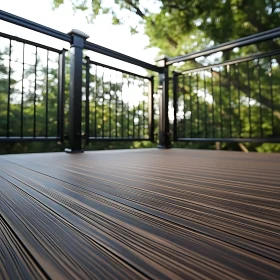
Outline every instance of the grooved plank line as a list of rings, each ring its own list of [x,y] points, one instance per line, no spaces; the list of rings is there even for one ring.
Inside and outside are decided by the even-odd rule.
[[[280,269],[280,154],[263,154],[175,149],[167,150],[138,150],[106,151],[70,155],[62,153],[12,155],[0,156],[0,258],[0,279],[266,279],[279,279]]]

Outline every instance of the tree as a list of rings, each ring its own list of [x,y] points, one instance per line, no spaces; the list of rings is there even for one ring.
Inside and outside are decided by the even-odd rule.
[[[56,127],[57,121],[57,73],[58,65],[57,54],[25,44],[12,40],[2,39],[1,43],[4,50],[0,55],[0,136],[22,137],[32,137],[35,130],[35,136],[57,136],[57,131]],[[18,143],[13,142],[9,143],[1,143],[0,153],[16,152],[37,151],[48,149],[51,151],[60,150],[55,143]]]
[[[12,41],[6,40],[3,44],[5,49],[0,54],[0,137],[12,136],[17,137],[33,137],[34,133],[36,137],[57,136],[58,110],[58,54],[49,51]],[[148,116],[147,108],[148,90],[147,81],[142,78],[97,66],[93,64],[90,69],[89,91],[89,137],[113,137],[148,138]],[[64,146],[60,146],[51,142],[42,143],[15,142],[1,144],[0,153],[19,152],[35,152],[63,150]],[[65,127],[66,135],[68,130],[69,92],[70,79],[69,70],[69,57],[67,52],[66,59],[65,92]],[[129,148],[132,144],[128,142],[124,143],[120,142],[107,144],[97,142],[88,146],[92,149],[103,149],[107,147],[116,148]],[[85,136],[85,111],[86,103],[85,90],[86,72],[84,67],[83,76],[82,119],[82,135]],[[132,105],[124,94],[139,95]]]
[[[216,1],[208,0],[163,0],[153,1],[159,8],[154,12],[150,10],[151,1],[124,0],[115,0],[116,7],[104,6],[109,2],[94,0],[91,7],[87,6],[88,1],[72,1],[74,9],[91,10],[91,21],[100,13],[111,13],[114,25],[123,23],[122,14],[117,10],[126,10],[139,17],[139,24],[144,25],[146,34],[150,37],[150,46],[155,46],[160,48],[162,55],[175,56],[203,49],[210,46],[274,28],[279,26],[280,3],[275,0],[261,0],[257,1],[241,0],[220,0]],[[238,71],[235,66],[229,68],[213,69],[207,73],[208,77],[204,84],[203,79],[199,77],[199,87],[195,91],[186,84],[181,85],[184,97],[188,102],[192,99],[198,100],[198,104],[204,104],[203,98],[198,96],[198,92],[208,92],[216,103],[218,99],[222,108],[206,102],[204,112],[212,112],[215,116],[213,121],[218,127],[222,125],[218,115],[225,119],[223,135],[237,134],[238,130],[243,131],[242,137],[248,137],[251,132],[252,137],[257,137],[260,130],[264,131],[267,136],[275,135],[278,131],[280,117],[279,96],[274,95],[274,105],[271,101],[271,91],[277,92],[277,85],[271,82],[279,79],[279,56],[274,56],[269,59],[261,59],[238,65]],[[236,57],[243,57],[252,53],[259,53],[279,48],[279,41],[274,40],[267,42],[253,45],[239,49],[234,52],[224,52],[221,57],[216,57],[216,62],[232,59]],[[197,137],[207,132],[206,123],[196,106],[192,106],[191,116],[195,119],[198,128]],[[208,57],[194,60],[174,68],[178,70],[187,69],[211,64]],[[276,119],[274,130],[269,122],[273,115]],[[211,87],[220,89],[221,98]],[[65,2],[53,0],[56,7]],[[181,121],[181,129],[186,126],[189,130],[192,128]],[[260,124],[259,115],[261,111],[263,124]],[[228,99],[229,91],[231,95],[231,106]],[[131,25],[131,29],[134,33],[136,28]],[[250,76],[251,81],[248,85],[248,76]],[[212,85],[208,75],[212,76]],[[185,107],[187,102],[181,100]],[[185,112],[190,108],[184,108]]]
[[[90,1],[91,6],[87,0],[71,0],[74,10],[90,10],[91,17],[88,19],[92,21],[101,13],[112,13],[113,24],[130,23],[123,20],[121,10],[126,10],[139,17],[139,24],[144,24],[146,33],[150,39],[151,46],[156,46],[160,48],[163,54],[174,56],[187,53],[193,50],[202,49],[210,44],[217,44],[274,28],[279,25],[280,3],[276,0],[260,0],[256,1],[242,0],[218,0],[213,2],[212,0],[160,0],[150,1],[128,0],[114,0],[115,6],[106,6],[110,1],[94,0]],[[56,8],[68,0],[53,0],[54,6]],[[150,11],[152,3],[158,7],[157,12]],[[136,27],[131,27],[134,32]]]
[[[119,24],[126,23],[122,11],[129,12],[139,18],[139,23],[145,27],[145,33],[150,37],[150,45],[160,47],[161,53],[170,56],[179,55],[202,49],[209,46],[270,29],[279,25],[280,4],[274,0],[261,0],[257,1],[239,0],[219,0],[214,2],[209,0],[156,0],[152,3],[158,8],[151,11],[151,1],[123,0],[115,0],[115,5],[107,7],[109,1],[94,0],[90,1],[84,0],[71,0],[74,10],[90,10],[89,20],[93,21],[99,13],[111,13],[113,24]],[[251,126],[251,133],[255,138],[262,127],[265,134],[278,133],[280,114],[280,95],[274,95],[274,105],[271,101],[271,91],[276,92],[278,88],[276,83],[271,83],[280,79],[279,66],[279,55],[268,59],[261,59],[238,65],[238,76],[236,66],[229,67],[215,68],[190,76],[191,84],[188,76],[180,82],[179,107],[184,116],[179,121],[179,134],[190,134],[194,137],[201,137],[206,134],[210,135],[217,129],[216,137],[221,137],[221,126],[223,125],[223,136],[236,135],[242,130],[243,137],[247,137]],[[0,115],[0,133],[6,136],[7,94],[10,90],[10,135],[18,136],[23,131],[26,136],[32,136],[34,124],[33,114],[36,108],[36,135],[42,135],[47,129],[48,135],[56,135],[57,91],[57,68],[47,67],[45,57],[37,59],[37,69],[27,64],[23,70],[21,77],[16,76],[14,67],[9,68],[4,62],[10,50],[8,46],[5,51],[0,53]],[[122,82],[106,79],[99,75],[91,75],[90,128],[91,136],[125,135],[138,135],[137,124],[144,124],[148,117],[143,114],[144,105],[140,103],[133,106],[123,100],[121,94]],[[215,57],[216,62],[247,55],[251,53],[262,52],[280,47],[279,42],[275,40],[268,42],[254,45],[223,54]],[[179,71],[210,64],[214,60],[208,57],[204,57],[172,68]],[[273,132],[270,123],[272,114],[277,120]],[[133,77],[126,76],[124,83],[130,84],[135,82]],[[54,7],[61,5],[64,0],[53,0]],[[106,144],[94,144],[94,148],[104,148]],[[206,95],[211,95],[212,102],[204,100]],[[259,114],[261,110],[263,125],[260,127]],[[260,82],[248,84],[248,72],[251,80]],[[132,33],[137,32],[137,27],[131,26]],[[10,74],[10,88],[6,85]],[[70,83],[68,73],[66,79],[66,85]],[[66,86],[66,100],[70,94]],[[34,72],[39,73],[35,83]],[[147,135],[147,126],[144,131],[139,133]],[[57,64],[56,58],[49,65]],[[23,114],[23,126],[19,121]],[[117,117],[109,118],[115,112]],[[124,143],[113,145],[122,147]],[[85,106],[85,100],[83,96],[83,109]],[[68,112],[66,104],[66,122]],[[85,123],[83,123],[83,133],[85,130]],[[250,111],[251,119],[247,118]],[[198,84],[194,82],[198,77]],[[27,147],[22,144],[23,150]],[[231,96],[229,101],[229,91]]]

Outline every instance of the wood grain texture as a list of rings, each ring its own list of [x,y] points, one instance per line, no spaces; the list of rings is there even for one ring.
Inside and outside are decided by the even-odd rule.
[[[149,150],[133,150],[90,152],[72,155],[60,153],[13,155],[0,156],[0,239],[0,279],[255,279],[280,279],[280,154],[262,154],[215,151],[181,150],[177,149],[165,150],[147,149]]]

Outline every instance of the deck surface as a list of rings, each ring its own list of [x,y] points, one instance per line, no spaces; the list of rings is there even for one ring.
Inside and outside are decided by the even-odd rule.
[[[184,150],[175,149],[167,150],[150,150],[87,152],[83,154],[68,154],[60,153],[13,155],[0,156],[0,279],[185,279],[280,279],[280,154],[247,154],[235,152]]]

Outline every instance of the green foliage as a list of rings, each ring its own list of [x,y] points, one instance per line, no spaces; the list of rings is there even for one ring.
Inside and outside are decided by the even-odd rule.
[[[109,6],[108,1],[96,0],[71,0],[74,11],[80,10],[90,12],[89,21],[93,22],[97,15],[111,13],[113,24],[129,24],[121,11],[128,11],[139,17],[139,24],[144,24],[145,32],[150,37],[150,46],[160,48],[161,53],[172,57],[203,49],[210,46],[274,28],[279,26],[280,6],[278,0],[260,0],[256,1],[242,0],[159,0],[155,1],[157,9],[151,9],[152,1],[124,0],[114,0],[115,5]],[[203,73],[207,76],[204,80],[202,71],[199,77],[197,86],[194,82],[195,74],[191,76],[192,82],[180,81],[180,88],[179,105],[185,116],[179,120],[179,132],[182,136],[203,137],[207,135],[218,137],[230,137],[230,129],[233,137],[249,137],[251,128],[251,136],[260,138],[260,130],[267,137],[280,135],[280,105],[279,87],[275,81],[279,81],[280,77],[279,68],[279,55],[268,59],[253,60],[248,63],[240,63],[238,67],[238,75],[236,66],[232,66],[228,69],[214,69]],[[138,115],[140,124],[144,122],[141,105],[134,107],[122,103],[116,92],[111,93],[111,89],[115,87],[117,92],[121,85],[102,81],[101,77],[96,78],[93,74],[91,82],[96,91],[91,91],[92,99],[97,102],[90,102],[90,125],[97,123],[97,129],[90,131],[91,135],[102,136],[102,129],[113,134],[119,133],[132,134],[134,130],[132,123],[125,127],[118,120]],[[20,81],[11,69],[11,78],[10,135],[16,135],[20,134],[20,125],[18,121],[23,111],[24,117],[24,124],[23,128],[25,135],[31,135],[34,124],[32,116],[34,109],[34,76],[34,68],[30,67],[24,70],[26,79],[31,81],[28,91],[22,94],[20,88]],[[39,69],[42,74],[37,82],[40,94],[37,98],[36,115],[36,134],[41,134],[45,131],[46,115],[46,77],[48,77],[49,89],[48,130],[50,135],[55,135],[56,120],[57,76],[55,69],[46,70],[43,62],[39,61]],[[229,52],[212,58],[205,57],[180,65],[174,66],[171,70],[185,70],[222,61],[279,48],[279,40],[256,44]],[[5,134],[7,107],[7,78],[9,71],[7,64],[3,63],[5,55],[10,51],[8,47],[0,53],[0,136]],[[90,143],[87,149],[126,148],[149,146],[149,143],[110,143]],[[245,144],[249,150],[263,152],[279,152],[279,145],[266,144]],[[12,151],[34,151],[29,144],[9,144],[7,150]],[[175,143],[177,147],[215,148],[207,143],[200,144],[196,143]],[[123,106],[125,114],[120,115],[110,123],[110,114],[120,106]],[[223,149],[239,149],[237,144],[222,144]],[[56,8],[63,4],[66,0],[53,0],[53,7]],[[139,32],[137,26],[131,26],[131,34]],[[59,150],[62,146],[45,144],[50,145],[50,149]],[[204,94],[211,95],[212,101],[205,101]],[[66,86],[66,101],[70,96]],[[271,104],[271,92],[273,92],[274,104]],[[44,147],[36,143],[36,150]],[[68,120],[68,110],[66,105],[65,115]],[[19,97],[24,97],[24,102],[19,102]],[[65,80],[69,84],[69,72]],[[262,125],[260,125],[260,111],[262,115]],[[273,117],[274,127],[270,124]],[[251,83],[247,83],[249,74]],[[104,94],[109,96],[104,101]],[[191,115],[185,114],[191,110]]]
[[[8,44],[0,54],[0,137],[21,137],[33,137],[35,132],[35,137],[57,136],[58,112],[58,54],[39,49],[38,53],[35,57],[32,47],[25,55],[25,62],[22,55],[23,47],[28,48],[21,43],[10,46],[7,39],[2,45]],[[147,81],[137,77],[98,67],[92,66],[90,70],[89,119],[89,137],[148,138],[148,116],[147,112],[148,88]],[[1,143],[0,153],[38,152],[49,151],[62,151],[67,145],[67,141],[63,144],[52,142],[39,143],[33,142]],[[154,145],[147,142],[105,142],[101,142],[83,143],[85,149],[132,148],[150,146]],[[66,135],[68,130],[70,73],[69,64],[70,60],[67,51],[66,60],[65,89],[65,129]],[[85,88],[86,71],[83,72],[82,120],[82,135],[85,136],[85,107],[86,103]]]
[[[279,26],[279,18],[280,8],[279,1],[275,0],[260,0],[256,1],[242,0],[219,0],[215,1],[209,0],[162,0],[152,1],[126,0],[114,0],[115,5],[110,5],[111,1],[94,0],[90,1],[76,0],[71,0],[74,10],[87,8],[91,13],[93,21],[100,13],[111,13],[115,24],[123,23],[130,24],[123,19],[122,10],[129,11],[139,17],[139,24],[144,22],[146,34],[150,37],[151,46],[156,46],[160,48],[163,53],[172,56],[180,54],[184,54],[193,50],[202,49],[209,45],[211,41],[217,44],[274,28]],[[62,0],[52,0],[56,8],[65,2]],[[151,9],[154,5],[158,9]]]
[[[271,59],[267,57],[261,59],[244,62],[225,67],[215,67],[211,69],[192,72],[179,77],[178,97],[178,136],[181,138],[232,138],[252,138],[268,138],[279,137],[280,133],[280,119],[279,115],[280,109],[280,97],[278,93],[279,87],[276,81],[280,78],[279,66],[276,62],[277,57]],[[252,151],[279,151],[279,144],[250,144],[246,143],[247,148]],[[238,145],[234,144],[225,144],[224,149],[239,149]]]
[[[3,51],[0,51],[0,137],[9,135],[10,137],[19,136],[32,137],[34,128],[36,136],[44,136],[46,132],[50,136],[56,136],[57,132],[57,96],[58,92],[57,77],[57,56],[50,55],[48,61],[48,69],[46,65],[47,50],[37,55],[37,61],[35,61],[35,48],[12,41],[11,49],[9,45],[9,41],[5,39],[1,41]],[[1,143],[0,153],[36,152],[45,150],[54,151],[62,150],[61,146],[55,143],[26,143]],[[24,47],[30,51],[24,61],[21,55]],[[36,65],[36,78],[35,75],[35,63]],[[34,112],[37,117],[34,118]]]
[[[53,0],[53,7],[54,9],[57,8],[64,3],[64,0]]]

